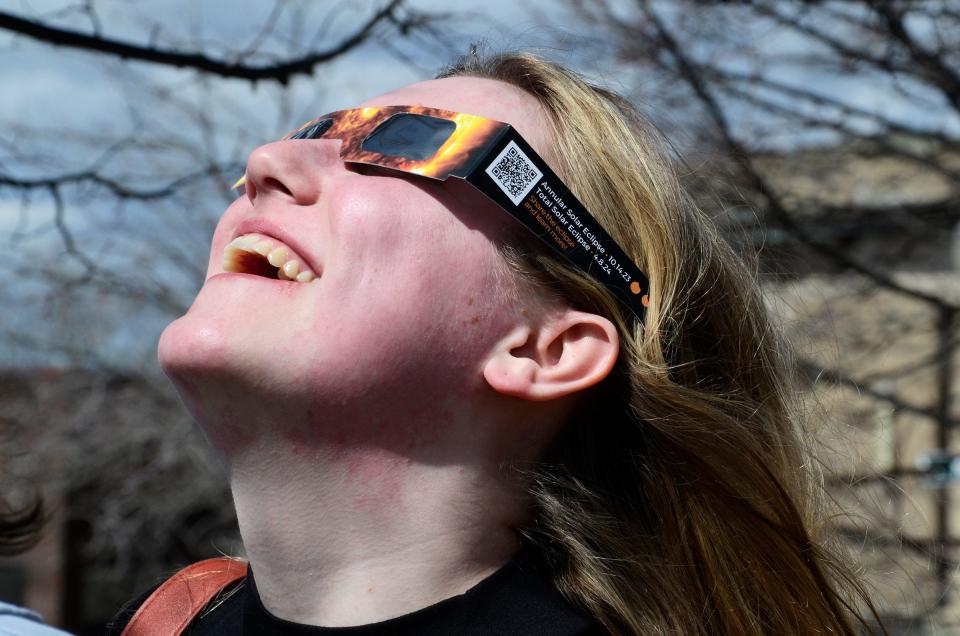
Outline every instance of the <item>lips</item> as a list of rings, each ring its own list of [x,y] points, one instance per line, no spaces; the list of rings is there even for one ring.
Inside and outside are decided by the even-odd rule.
[[[282,280],[309,283],[319,279],[322,272],[289,240],[284,237],[282,231],[262,221],[242,223],[238,228],[238,235],[225,247],[223,257],[223,270],[227,272],[238,272]]]

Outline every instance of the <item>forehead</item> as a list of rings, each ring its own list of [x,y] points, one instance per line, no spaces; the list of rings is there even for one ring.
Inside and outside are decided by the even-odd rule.
[[[500,121],[511,124],[545,159],[549,156],[550,145],[547,131],[545,114],[535,98],[518,88],[506,83],[495,80],[469,77],[454,77],[414,83],[366,101],[360,106],[418,105],[466,113]]]

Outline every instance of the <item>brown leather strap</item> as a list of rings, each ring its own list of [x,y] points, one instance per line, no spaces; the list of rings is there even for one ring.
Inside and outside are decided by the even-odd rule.
[[[213,558],[190,565],[177,572],[154,591],[140,607],[128,623],[121,636],[179,636],[215,596],[229,585],[244,577],[247,571],[246,562],[228,558]]]

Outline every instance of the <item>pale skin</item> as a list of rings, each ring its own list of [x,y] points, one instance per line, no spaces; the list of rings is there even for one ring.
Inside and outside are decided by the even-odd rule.
[[[619,344],[615,327],[602,316],[535,303],[518,304],[509,290],[520,284],[504,273],[492,240],[517,222],[463,182],[430,183],[421,178],[345,165],[338,157],[339,140],[271,142],[249,156],[246,192],[227,209],[215,230],[206,280],[189,312],[166,328],[158,345],[161,364],[227,465],[244,545],[265,607],[279,618],[312,625],[352,626],[388,620],[460,594],[497,570],[520,549],[514,529],[531,515],[522,485],[506,477],[503,462],[532,463],[559,429],[580,392],[603,380],[615,363]],[[451,78],[414,84],[371,100],[364,105],[417,104],[484,116],[513,124],[549,161],[550,147],[536,100],[508,84],[473,78]],[[238,234],[254,230],[283,239],[317,268],[320,280],[307,284],[223,272],[223,249]]]

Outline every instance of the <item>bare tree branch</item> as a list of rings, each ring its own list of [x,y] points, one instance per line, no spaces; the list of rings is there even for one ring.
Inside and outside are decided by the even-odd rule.
[[[54,203],[54,222],[58,232],[63,242],[66,253],[75,258],[85,266],[88,272],[90,272],[96,269],[96,264],[85,254],[77,250],[73,237],[66,224],[64,203],[57,183],[48,184],[47,188]]]
[[[902,294],[928,303],[938,308],[955,309],[954,305],[935,295],[913,289],[899,283],[883,273],[853,259],[843,252],[817,240],[791,216],[776,193],[753,164],[751,155],[735,136],[725,114],[710,90],[698,69],[683,51],[649,3],[644,0],[643,5],[645,15],[655,28],[659,39],[676,64],[677,73],[690,87],[704,106],[734,160],[739,164],[754,190],[766,199],[768,213],[800,243],[849,270],[854,271],[877,284]]]
[[[908,33],[903,20],[903,10],[898,9],[887,2],[879,2],[875,0],[870,0],[868,4],[883,18],[894,38],[902,44],[909,53],[911,58],[919,66],[928,70],[935,81],[931,83],[938,88],[956,111],[960,114],[960,76],[944,62],[941,56],[927,50]]]
[[[862,118],[870,121],[890,132],[933,140],[945,146],[954,146],[960,143],[960,139],[949,136],[942,131],[918,126],[910,123],[895,121],[878,113],[859,108],[835,98],[754,73],[745,73],[713,67],[708,70],[713,81],[721,83],[729,80],[747,87],[770,89],[791,98],[800,99],[819,106],[824,106],[835,109],[841,116]]]
[[[86,171],[33,179],[26,179],[14,177],[0,173],[0,187],[5,186],[22,190],[58,188],[63,185],[84,182],[90,182],[105,188],[116,197],[122,199],[134,199],[146,201],[165,198],[175,193],[178,188],[184,184],[203,177],[221,172],[219,167],[211,167],[209,171],[187,175],[159,188],[147,190],[131,188],[122,183],[93,171]]]
[[[826,369],[808,362],[801,362],[798,367],[805,377],[814,383],[827,382],[836,386],[842,386],[883,401],[887,403],[897,411],[921,416],[933,420],[943,421],[947,426],[954,427],[960,426],[960,419],[943,415],[934,409],[922,407],[906,402],[892,394],[877,390],[862,381],[858,381],[835,369]]]
[[[396,15],[405,0],[391,0],[388,4],[374,14],[356,31],[331,48],[281,63],[264,66],[252,66],[237,62],[227,62],[213,59],[202,53],[186,53],[133,44],[49,26],[41,23],[21,18],[6,12],[0,12],[0,28],[47,43],[109,54],[114,56],[183,68],[190,68],[220,76],[252,80],[274,80],[285,84],[295,75],[312,75],[316,66],[330,61],[364,43],[371,35],[375,27],[384,22],[390,22],[402,31],[417,25],[424,17],[418,13],[413,18],[401,19]]]
[[[241,63],[256,52],[267,38],[273,31],[286,6],[284,2],[275,0],[273,9],[259,32],[247,46],[235,56],[234,63]]]

